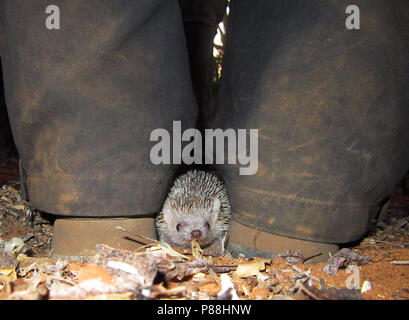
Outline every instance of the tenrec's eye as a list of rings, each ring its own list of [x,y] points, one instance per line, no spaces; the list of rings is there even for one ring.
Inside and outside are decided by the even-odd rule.
[[[207,229],[210,229],[210,225],[208,221],[207,223],[206,221],[205,226]]]
[[[177,224],[176,229],[178,231],[182,230],[181,229],[181,224]]]

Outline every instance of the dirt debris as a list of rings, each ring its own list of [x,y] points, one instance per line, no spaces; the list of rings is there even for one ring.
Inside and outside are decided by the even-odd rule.
[[[181,253],[165,245],[155,244],[148,246],[145,251],[132,252],[102,245],[97,245],[97,253],[92,260],[70,261],[51,258],[52,221],[33,210],[21,197],[18,184],[3,186],[0,191],[0,299],[245,299],[280,299],[301,300],[310,299],[339,300],[343,299],[396,300],[409,299],[409,265],[405,263],[409,260],[409,196],[401,192],[391,199],[378,220],[373,223],[367,237],[354,246],[342,249],[326,263],[310,264],[300,251],[284,252],[272,260],[257,258],[253,259],[203,256],[199,248],[193,248],[193,254]]]
[[[38,212],[32,209],[30,205],[23,199],[19,190],[19,183],[12,185],[3,185],[0,189],[0,247],[2,242],[10,241],[13,238],[20,238],[26,243],[26,251],[32,256],[49,256],[51,251],[52,229],[52,221],[46,218]]]

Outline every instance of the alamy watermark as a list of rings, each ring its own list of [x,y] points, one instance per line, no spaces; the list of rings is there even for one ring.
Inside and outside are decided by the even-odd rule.
[[[163,164],[181,164],[182,162],[186,164],[223,164],[238,164],[242,166],[239,170],[240,175],[255,175],[258,169],[258,129],[227,129],[223,131],[222,129],[206,129],[203,138],[201,132],[197,129],[192,128],[185,130],[182,134],[181,121],[173,121],[173,129],[171,134],[167,129],[160,128],[153,130],[150,136],[150,141],[158,142],[152,148],[150,154],[150,159],[152,163],[156,165]],[[183,142],[189,142],[182,148]],[[226,152],[225,151],[227,145],[227,159],[225,158]],[[204,158],[202,153],[204,143]]]
[[[347,30],[352,30],[356,29],[359,30],[360,28],[360,10],[358,6],[356,5],[350,5],[346,7],[345,13],[350,15],[346,18],[345,25]]]
[[[46,7],[45,12],[48,16],[46,17],[45,24],[46,28],[50,30],[55,29],[60,29],[60,10],[58,6],[54,5],[50,5]]]
[[[47,6],[45,12],[47,15],[45,22],[46,28],[50,30],[55,29],[60,29],[60,10],[58,6],[52,4]],[[358,6],[351,4],[346,7],[345,13],[349,15],[346,19],[345,22],[346,29],[349,30],[360,29],[360,10]]]
[[[357,290],[361,289],[360,284],[360,274],[359,267],[355,265],[349,265],[346,269],[346,273],[351,274],[351,275],[347,277],[346,282],[346,288],[349,289],[353,289]]]

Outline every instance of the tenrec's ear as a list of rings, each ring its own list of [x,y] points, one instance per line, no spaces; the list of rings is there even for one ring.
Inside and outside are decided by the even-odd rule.
[[[162,210],[163,216],[164,219],[169,228],[172,229],[174,224],[173,214],[172,213],[172,209],[168,201],[165,201],[165,203]]]
[[[219,199],[216,196],[213,201],[213,205],[211,215],[211,225],[214,226],[217,220],[218,216],[220,212],[221,207],[221,203]]]

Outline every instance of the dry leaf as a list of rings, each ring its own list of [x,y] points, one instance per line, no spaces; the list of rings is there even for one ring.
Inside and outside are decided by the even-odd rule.
[[[10,267],[3,267],[5,268],[0,268],[0,280],[13,281],[17,279],[17,277],[15,269]]]
[[[217,295],[217,299],[222,300],[239,300],[237,293],[234,287],[234,285],[230,277],[226,274],[222,274],[220,275],[221,283],[221,290]]]
[[[29,272],[33,270],[36,270],[40,272],[49,273],[45,271],[49,268],[49,266],[54,264],[57,261],[47,258],[40,258],[28,257],[24,254],[20,254],[16,257],[19,262],[19,275],[23,277]]]
[[[265,270],[265,265],[266,261],[264,260],[253,260],[253,261],[246,263],[242,263],[238,265],[236,271],[235,270],[235,275],[241,278],[257,275],[259,274],[259,271],[261,271]]]
[[[146,253],[135,253],[125,250],[112,248],[108,246],[98,244],[96,247],[97,252],[92,261],[97,265],[107,270],[112,275],[117,277],[121,282],[121,291],[131,291],[137,288],[141,289],[147,287],[151,286],[156,275],[157,271],[157,266],[155,257]]]
[[[370,282],[366,280],[366,282],[365,280],[361,288],[361,293],[364,293],[372,289],[372,287],[371,282]]]
[[[200,246],[198,242],[195,240],[194,239],[191,243],[191,248],[193,257],[196,259],[203,259],[203,251]]]
[[[188,257],[178,252],[172,248],[169,244],[160,242],[159,245],[156,246],[152,246],[146,249],[146,252],[150,252],[154,253],[157,252],[167,254],[171,256],[178,257],[182,258],[182,259],[186,260],[189,258]]]

